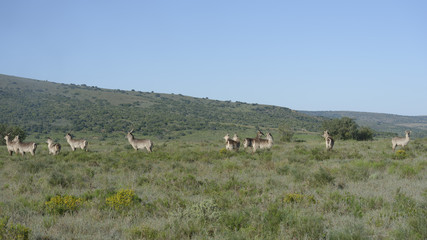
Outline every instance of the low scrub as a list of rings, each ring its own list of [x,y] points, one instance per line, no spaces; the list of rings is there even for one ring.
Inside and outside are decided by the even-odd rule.
[[[10,217],[1,217],[0,220],[0,239],[11,240],[28,240],[30,235],[30,229],[20,224],[15,224],[9,221]]]

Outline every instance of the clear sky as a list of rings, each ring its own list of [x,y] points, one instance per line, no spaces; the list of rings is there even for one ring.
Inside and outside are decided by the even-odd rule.
[[[63,83],[84,84],[103,88],[171,93],[221,100],[228,100],[282,106],[297,110],[343,110],[388,113],[404,115],[427,115],[427,0],[351,0],[252,1],[217,0],[213,1],[193,0],[124,1],[92,0],[59,1],[55,0],[1,0],[0,5],[0,73],[5,74]]]

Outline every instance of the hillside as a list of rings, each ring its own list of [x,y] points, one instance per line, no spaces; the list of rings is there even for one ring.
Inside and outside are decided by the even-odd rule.
[[[386,132],[391,132],[403,135],[404,131],[408,129],[412,131],[414,137],[427,137],[427,116],[405,116],[389,114],[377,113],[360,112],[344,111],[300,111],[300,112],[313,116],[329,118],[335,118],[348,117],[354,119],[359,125],[363,126],[367,126],[377,131]]]
[[[52,131],[73,131],[104,132],[127,131],[132,128],[147,135],[174,138],[195,130],[243,130],[256,128],[271,129],[285,123],[296,129],[305,129],[311,131],[319,131],[323,118],[310,116],[282,107],[205,99],[189,97],[178,94],[163,94],[151,92],[112,90],[83,85],[63,84],[5,75],[0,75],[0,112],[0,123],[19,126],[29,132],[40,133],[48,133]]]

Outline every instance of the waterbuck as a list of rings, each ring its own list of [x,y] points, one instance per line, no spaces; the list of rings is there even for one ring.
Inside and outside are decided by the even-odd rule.
[[[86,140],[82,139],[73,139],[69,132],[65,137],[70,146],[73,152],[77,148],[79,148],[83,150],[88,151],[87,147],[88,143]]]
[[[21,153],[22,156],[27,152],[31,153],[32,157],[33,155],[34,157],[37,146],[38,145],[34,142],[21,142],[19,138],[19,135],[15,136],[14,140],[13,140],[17,146],[17,150]]]
[[[135,139],[132,133],[133,133],[134,129],[133,129],[129,132],[128,132],[126,136],[129,142],[136,151],[139,149],[143,149],[145,148],[148,152],[152,152],[153,144],[153,143],[151,140],[147,139]]]
[[[52,139],[50,138],[48,138],[47,141],[48,146],[49,154],[57,155],[60,151],[61,149],[61,145],[58,143],[54,143]]]
[[[326,148],[328,151],[332,150],[332,149],[334,145],[334,140],[329,134],[328,130],[325,130],[323,135],[322,136],[324,137],[325,141]]]
[[[400,146],[404,147],[405,146],[409,143],[410,139],[410,135],[411,131],[407,131],[409,130],[405,131],[405,138],[397,137],[392,138],[392,148],[394,152],[396,147],[396,146]]]
[[[9,135],[6,135],[4,138],[6,142],[7,149],[10,156],[12,156],[12,155],[14,151],[17,155],[19,152],[19,150],[17,145],[15,141],[13,141],[9,140]]]
[[[274,142],[273,137],[271,134],[272,133],[267,133],[266,138],[267,139],[262,139],[260,138],[256,139],[252,142],[253,152],[256,152],[257,149],[270,149],[273,145]]]
[[[240,146],[240,141],[237,135],[238,134],[234,134],[233,139],[230,139],[229,134],[227,134],[224,138],[226,142],[226,149],[231,151],[232,150],[238,151]]]
[[[244,144],[244,148],[251,147],[253,146],[253,142],[257,139],[261,139],[259,138],[264,135],[259,129],[257,132],[257,136],[254,138],[245,138],[244,141],[243,146]]]

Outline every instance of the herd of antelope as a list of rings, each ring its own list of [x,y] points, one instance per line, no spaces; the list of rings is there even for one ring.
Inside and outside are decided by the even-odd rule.
[[[258,149],[271,149],[272,146],[274,141],[272,136],[271,133],[267,133],[267,135],[258,130],[257,132],[257,136],[254,138],[245,138],[243,144],[243,145],[245,149],[251,146],[253,154]],[[238,134],[234,134],[233,139],[230,139],[229,134],[227,134],[224,138],[226,142],[226,149],[232,151],[230,150],[238,151],[240,147],[240,141],[237,135]],[[262,136],[266,136],[266,139],[261,138]]]
[[[9,155],[21,153],[22,157],[27,152],[34,156],[38,145],[34,142],[21,142],[18,135],[12,140],[9,139],[9,135],[4,137]],[[255,153],[259,149],[271,149],[274,142],[273,137],[270,132],[266,135],[258,130],[255,138],[245,138],[243,142],[244,148],[252,148],[252,152]],[[134,130],[133,129],[127,133],[126,137],[131,145],[136,151],[139,149],[145,149],[149,152],[152,152],[153,142],[149,139],[136,139],[132,134]],[[65,137],[73,152],[78,148],[87,151],[88,142],[83,139],[73,139],[70,133],[67,133]],[[234,134],[233,139],[230,138],[229,133],[224,136],[226,145],[226,149],[232,151],[238,151],[240,147],[240,140],[237,134]],[[397,137],[392,138],[392,149],[394,152],[397,146],[405,146],[409,143],[411,131],[405,131],[405,138]],[[48,138],[46,143],[48,144],[48,153],[50,154],[57,155],[61,150],[61,145],[58,143],[54,143],[52,139]],[[323,134],[325,140],[326,150],[331,151],[334,145],[334,140],[326,129]],[[260,138],[264,136],[267,138]]]
[[[9,133],[3,138],[5,139],[7,148],[9,155],[17,154],[21,153],[22,156],[27,152],[34,156],[37,146],[37,144],[33,142],[21,142],[18,135],[12,140],[9,139]],[[145,148],[148,152],[152,152],[153,144],[152,140],[146,139],[136,139],[132,134],[134,130],[132,129],[126,136],[128,140],[132,147],[136,150]],[[73,139],[70,133],[67,133],[65,137],[66,140],[70,146],[72,151],[74,151],[79,148],[83,150],[88,151],[88,141],[84,139]],[[48,138],[46,142],[48,147],[48,153],[54,155],[60,154],[61,149],[61,145],[58,143],[54,143],[52,139]]]

